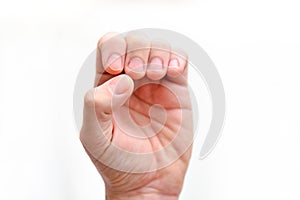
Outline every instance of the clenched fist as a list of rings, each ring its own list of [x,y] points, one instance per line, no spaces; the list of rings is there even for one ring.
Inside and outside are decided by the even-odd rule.
[[[108,33],[100,39],[97,48],[96,75],[94,87],[86,93],[84,101],[83,125],[80,134],[80,138],[85,149],[105,182],[107,199],[138,200],[146,199],[153,200],[169,200],[178,199],[181,190],[191,154],[193,135],[193,124],[192,109],[187,82],[188,69],[187,56],[183,52],[171,48],[170,44],[157,40],[151,40],[144,34],[140,32],[130,32],[125,36],[115,33]]]

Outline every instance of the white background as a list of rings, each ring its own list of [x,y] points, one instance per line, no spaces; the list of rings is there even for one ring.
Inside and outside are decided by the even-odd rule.
[[[300,200],[300,115],[300,78],[300,11],[300,6],[297,0],[186,0],[153,1],[140,0],[132,1],[62,0],[31,0],[25,1],[17,0],[5,1],[1,0],[0,9],[0,200],[24,200],[93,200],[104,199],[104,190],[102,180],[81,147],[73,120],[72,97],[76,76],[85,58],[94,48],[99,37],[109,31],[126,31],[138,28],[164,28],[173,30],[184,34],[202,46],[214,61],[223,80],[227,101],[227,115],[222,137],[213,153],[203,161],[197,160],[198,152],[194,152],[181,197],[181,199],[230,200],[251,200],[255,199],[292,200]]]

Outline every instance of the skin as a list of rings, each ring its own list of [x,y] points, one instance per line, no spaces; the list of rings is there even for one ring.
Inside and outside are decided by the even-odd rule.
[[[115,200],[120,199],[124,200],[147,199],[178,199],[181,191],[191,155],[193,132],[192,111],[187,84],[187,57],[177,50],[172,50],[168,44],[162,41],[151,41],[143,34],[139,32],[131,32],[124,37],[115,33],[108,33],[99,40],[98,45],[96,68],[95,87],[86,93],[85,99],[83,122],[80,138],[84,148],[104,180],[106,188],[106,199]],[[123,151],[138,154],[152,153],[151,160],[142,160],[138,157],[132,157],[122,153]],[[130,117],[136,125],[135,127],[127,121],[122,123],[122,120]],[[129,117],[119,112],[122,108],[129,111]],[[165,158],[175,158],[168,162],[164,165]],[[160,154],[152,154],[159,150],[165,150]],[[145,131],[142,127],[147,125],[151,127]],[[157,109],[152,105],[158,105],[162,106]],[[107,163],[115,163],[114,166]],[[155,168],[149,168],[152,164]]]

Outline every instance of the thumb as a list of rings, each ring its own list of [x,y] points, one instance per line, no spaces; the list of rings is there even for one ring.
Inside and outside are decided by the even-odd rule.
[[[113,108],[121,107],[129,98],[133,91],[134,84],[132,79],[127,75],[123,74],[110,79],[104,83],[99,86],[88,91],[85,96],[84,101],[84,118],[88,119],[88,121],[83,121],[84,123],[90,121],[92,116],[96,115],[100,124],[102,122],[107,122],[111,117],[112,112]]]
[[[132,79],[127,75],[123,74],[125,75],[120,75],[113,78],[109,80],[103,84],[95,88],[94,95],[95,112],[100,123],[105,122],[111,118],[112,110],[121,106],[128,100],[131,95],[133,91],[134,84]]]
[[[133,91],[134,85],[133,80],[127,75],[123,74],[110,79],[101,85],[88,91],[84,97],[84,101],[83,124],[80,133],[80,138],[83,143],[89,146],[91,145],[95,147],[94,145],[104,147],[108,145],[107,136],[110,137],[112,133],[112,110],[123,105],[127,101],[131,95]],[[94,144],[92,143],[97,142]]]

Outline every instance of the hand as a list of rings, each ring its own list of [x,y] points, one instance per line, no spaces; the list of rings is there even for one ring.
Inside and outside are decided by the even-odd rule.
[[[83,124],[80,134],[80,138],[85,149],[105,182],[107,199],[160,199],[177,200],[182,188],[185,174],[190,160],[193,136],[193,130],[192,111],[187,84],[187,57],[184,53],[172,50],[168,43],[160,41],[151,41],[143,34],[139,32],[131,32],[124,37],[115,33],[110,33],[101,38],[98,44],[97,53],[95,87],[86,93],[85,98]]]

